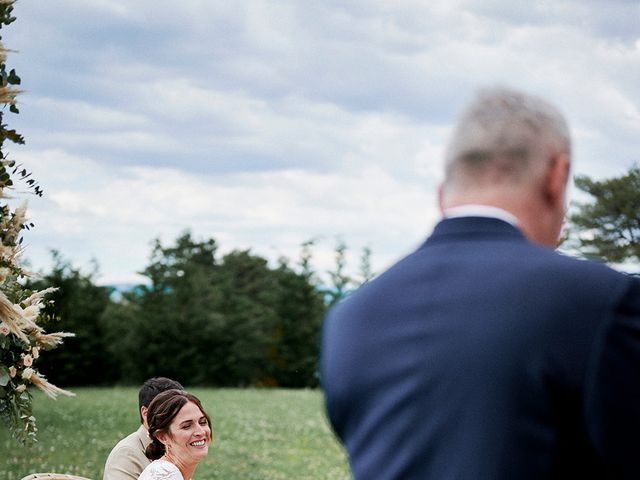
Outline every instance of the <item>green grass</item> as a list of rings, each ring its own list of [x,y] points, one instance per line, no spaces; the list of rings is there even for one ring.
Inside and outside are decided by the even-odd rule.
[[[345,454],[328,427],[325,417],[321,392],[309,390],[280,390],[192,389],[213,419],[215,439],[207,458],[199,464],[193,480],[223,479],[228,480],[328,479],[337,480],[350,478]],[[139,424],[137,413],[137,390],[133,388],[75,388],[75,398],[60,397],[56,402],[36,393],[33,408],[38,419],[38,443],[31,447],[23,447],[11,438],[5,427],[0,428],[0,479],[5,480],[18,480],[29,473],[40,472],[70,473],[101,480],[104,463],[110,450],[117,441],[136,429]]]

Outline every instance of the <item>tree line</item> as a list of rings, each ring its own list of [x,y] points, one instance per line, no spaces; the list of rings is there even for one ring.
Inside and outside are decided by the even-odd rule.
[[[113,288],[96,285],[95,274],[82,273],[55,252],[53,270],[29,287],[36,289],[47,286],[60,287],[51,297],[54,302],[47,306],[49,315],[60,319],[54,329],[75,332],[76,337],[67,339],[63,348],[47,353],[47,361],[39,368],[54,383],[64,386],[95,385],[120,383],[137,384],[154,375],[166,375],[190,385],[311,387],[318,386],[317,369],[321,323],[327,309],[360,284],[371,279],[370,249],[363,249],[357,282],[347,274],[345,242],[336,244],[334,269],[328,273],[329,286],[322,284],[312,266],[313,241],[303,243],[296,264],[282,258],[276,266],[270,266],[266,259],[245,250],[220,255],[215,239],[197,240],[186,232],[168,247],[156,240],[147,266],[142,273],[148,282],[114,297]],[[583,176],[575,177],[576,186],[590,196],[591,201],[573,205],[563,248],[591,258],[637,266],[640,255],[640,168],[635,165],[624,176],[598,181]]]
[[[30,286],[35,289],[39,284],[58,287],[47,307],[47,316],[57,319],[55,328],[75,332],[76,336],[66,340],[63,348],[49,352],[40,369],[52,381],[65,386],[98,385],[119,383],[138,384],[152,376],[168,376],[190,385],[312,387],[318,386],[317,368],[321,322],[327,308],[341,299],[352,289],[372,276],[369,249],[363,250],[358,281],[346,273],[346,244],[339,239],[335,248],[335,268],[328,273],[329,285],[322,285],[312,266],[313,240],[301,245],[300,259],[294,264],[282,257],[274,267],[264,258],[245,250],[237,250],[220,256],[216,239],[195,240],[188,231],[168,246],[156,240],[147,266],[141,273],[148,281],[122,293],[114,292],[114,288],[95,284],[96,273],[82,273],[57,252],[53,253],[53,268]]]

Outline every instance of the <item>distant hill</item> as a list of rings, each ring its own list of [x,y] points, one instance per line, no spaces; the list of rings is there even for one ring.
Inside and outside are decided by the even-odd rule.
[[[120,283],[116,284],[105,285],[105,286],[113,289],[111,295],[111,299],[117,301],[121,299],[124,292],[130,291],[139,285],[138,283]]]

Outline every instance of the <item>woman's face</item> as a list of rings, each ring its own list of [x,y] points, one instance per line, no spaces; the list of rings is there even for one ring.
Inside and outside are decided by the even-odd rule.
[[[212,437],[211,433],[211,429],[206,418],[197,405],[191,402],[187,402],[180,410],[172,422],[169,429],[170,434],[165,437],[164,441],[169,456],[177,461],[186,463],[197,462],[204,458],[208,453],[208,448]]]

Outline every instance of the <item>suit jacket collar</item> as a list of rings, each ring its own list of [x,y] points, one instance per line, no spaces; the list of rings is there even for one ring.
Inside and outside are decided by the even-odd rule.
[[[441,220],[435,227],[433,232],[424,245],[436,242],[455,240],[466,240],[482,238],[507,238],[518,241],[527,241],[521,230],[505,221],[496,218],[482,217],[456,217]]]
[[[151,440],[148,434],[148,432],[144,425],[141,425],[136,432],[138,439],[140,442],[143,451],[147,449],[146,448],[151,442]]]

